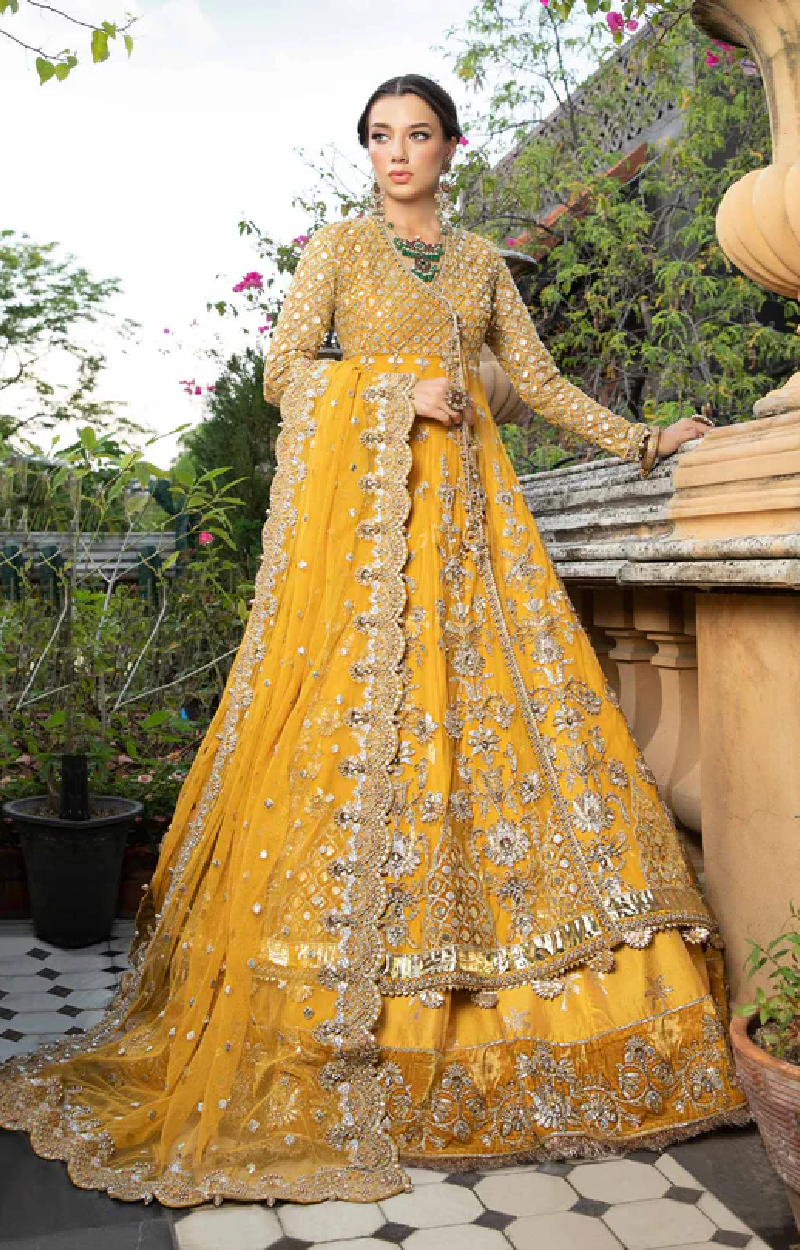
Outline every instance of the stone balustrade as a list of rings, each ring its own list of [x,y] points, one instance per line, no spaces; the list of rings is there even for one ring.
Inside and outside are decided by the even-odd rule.
[[[713,430],[658,465],[644,481],[635,466],[607,459],[521,477],[523,492],[559,575],[563,579],[632,731],[680,823],[701,838],[707,892],[725,936],[733,997],[740,1000],[747,992],[742,971],[749,936],[769,941],[787,918],[790,900],[800,903],[800,403],[797,410]]]
[[[154,554],[163,560],[176,549],[176,537],[173,530],[134,531],[126,534],[110,534],[87,531],[80,534],[77,548],[76,571],[79,582],[94,578],[114,584],[124,581],[135,581],[144,558],[152,559]],[[34,580],[39,579],[43,567],[55,548],[62,559],[71,558],[75,536],[67,531],[18,530],[0,530],[0,561],[30,564],[29,576]]]

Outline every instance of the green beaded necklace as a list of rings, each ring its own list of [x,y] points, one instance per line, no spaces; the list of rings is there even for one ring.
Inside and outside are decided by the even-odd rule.
[[[399,252],[404,256],[413,260],[411,271],[424,282],[432,282],[436,276],[444,250],[444,244],[440,242],[436,244],[426,243],[418,234],[412,241],[395,235],[392,240]],[[386,226],[389,231],[394,229],[393,223],[387,221]]]

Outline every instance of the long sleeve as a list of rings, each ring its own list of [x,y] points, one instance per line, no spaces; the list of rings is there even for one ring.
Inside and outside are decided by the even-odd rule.
[[[335,224],[330,223],[317,231],[310,239],[302,253],[283,303],[264,362],[264,397],[269,402],[278,404],[288,385],[312,363],[332,322],[334,308],[336,269]]]
[[[575,432],[615,456],[636,461],[649,430],[647,424],[630,422],[601,405],[563,377],[551,355],[541,341],[528,311],[503,258],[499,255],[490,322],[486,335],[486,342],[522,400],[550,423]]]

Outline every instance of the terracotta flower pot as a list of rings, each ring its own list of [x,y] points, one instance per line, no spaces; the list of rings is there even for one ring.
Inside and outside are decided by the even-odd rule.
[[[763,1141],[767,1155],[778,1174],[786,1185],[795,1218],[800,1230],[800,1066],[777,1059],[755,1043],[750,1037],[758,1019],[754,1015],[748,1018],[734,1016],[730,1027],[736,1070]]]

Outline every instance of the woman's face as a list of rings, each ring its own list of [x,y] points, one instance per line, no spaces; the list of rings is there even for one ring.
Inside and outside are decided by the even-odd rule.
[[[400,96],[380,97],[370,109],[367,132],[369,153],[377,180],[388,202],[408,203],[431,198],[436,191],[444,162],[454,151],[458,141],[454,138],[445,139],[440,119],[426,102],[416,95],[410,93]]]

